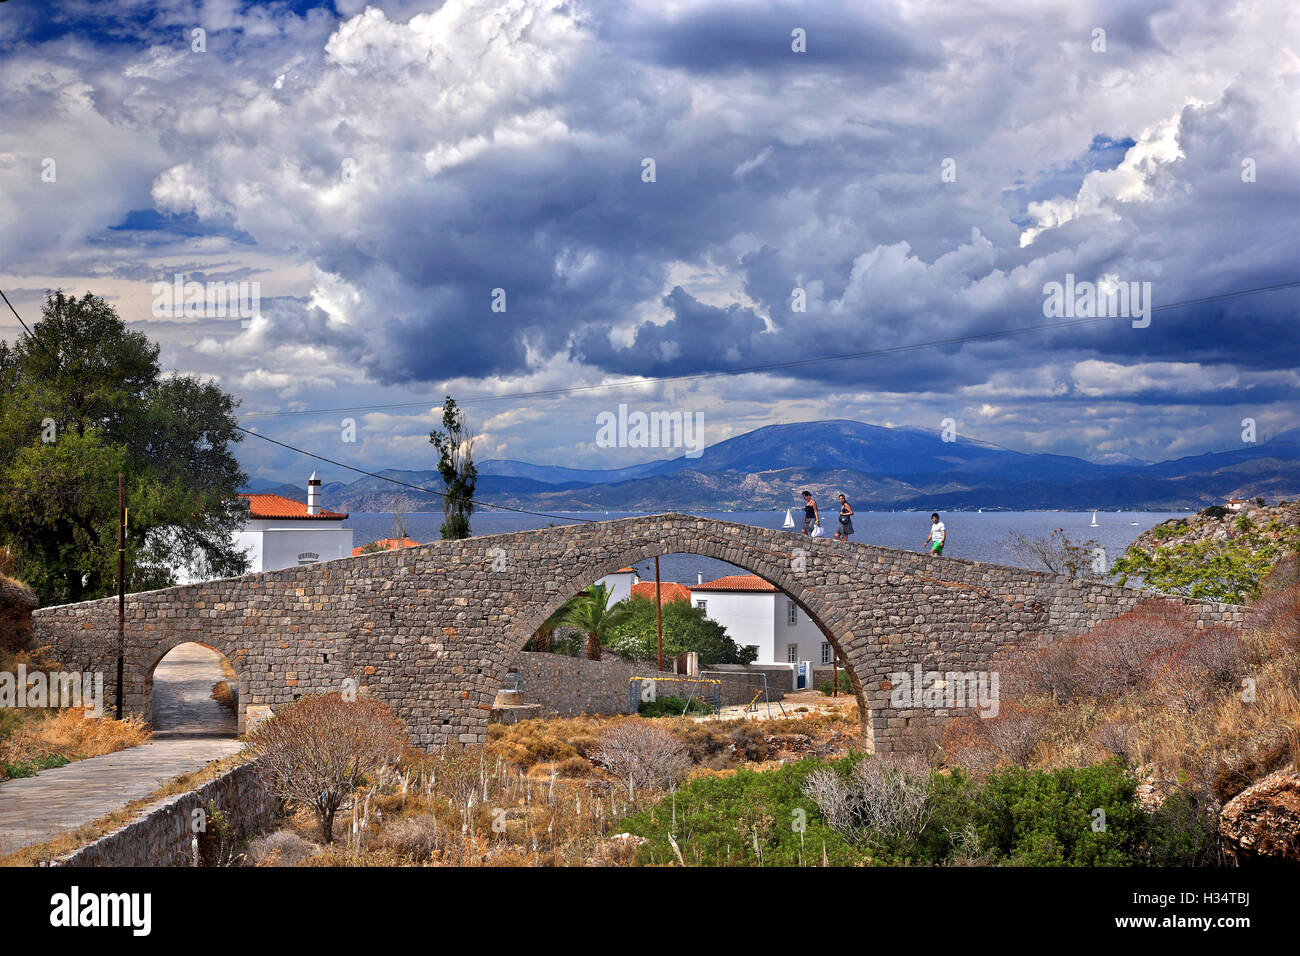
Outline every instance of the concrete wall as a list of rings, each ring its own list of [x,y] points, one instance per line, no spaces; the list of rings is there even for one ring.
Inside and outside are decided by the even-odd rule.
[[[210,801],[226,814],[235,831],[236,839],[251,837],[270,827],[278,814],[279,800],[264,787],[255,763],[245,763],[193,790],[168,799],[136,820],[72,853],[50,863],[55,866],[190,866],[192,858],[191,842],[196,835],[194,828],[195,810],[208,811]],[[200,836],[201,843],[215,835],[208,816],[207,837]]]
[[[912,719],[935,716],[891,706],[889,674],[920,664],[927,670],[979,670],[998,654],[1025,642],[1077,634],[1150,598],[1145,592],[1012,568],[827,540],[673,513],[451,541],[128,596],[125,707],[149,717],[153,667],[175,645],[195,640],[225,655],[237,672],[241,712],[249,703],[277,706],[303,693],[337,691],[350,679],[396,709],[418,746],[485,742],[489,712],[506,672],[537,628],[572,595],[603,576],[656,555],[688,552],[716,558],[759,575],[785,591],[831,640],[850,674],[870,744],[883,751],[905,744]],[[37,643],[48,643],[68,669],[104,673],[106,690],[113,685],[116,600],[106,599],[38,610],[33,617]],[[1243,607],[1186,601],[1201,625],[1242,622]]]

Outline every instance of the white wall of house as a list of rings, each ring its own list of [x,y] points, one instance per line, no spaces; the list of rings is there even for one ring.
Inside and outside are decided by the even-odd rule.
[[[250,555],[252,571],[274,570],[304,564],[350,557],[353,546],[353,529],[339,527],[338,521],[307,520],[249,519],[242,531],[235,533],[235,545]]]
[[[809,661],[819,665],[822,661],[823,645],[828,643],[822,631],[786,594],[775,594],[776,619],[774,629],[775,661],[782,663],[791,662],[790,646],[795,644],[794,661]]]
[[[765,592],[692,590],[691,602],[695,607],[703,606],[706,616],[725,627],[729,635],[738,645],[755,647],[759,651],[755,663],[782,665],[807,661],[815,665],[830,661],[831,648],[820,628],[783,593]]]
[[[737,645],[755,647],[758,651],[757,663],[773,662],[775,625],[774,599],[777,595],[772,593],[733,591],[712,591],[692,590],[691,603],[697,607],[703,606],[707,617],[725,627],[729,636]]]
[[[595,583],[603,585],[612,591],[611,604],[630,599],[632,585],[637,581],[638,577],[635,572],[617,572],[604,576]]]

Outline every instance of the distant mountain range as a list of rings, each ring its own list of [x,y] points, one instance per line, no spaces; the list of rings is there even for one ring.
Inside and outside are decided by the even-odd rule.
[[[810,489],[826,507],[842,491],[859,510],[1062,509],[1131,509],[1168,510],[1203,507],[1230,497],[1300,497],[1300,428],[1283,432],[1265,443],[1244,445],[1239,449],[1153,463],[1129,459],[1101,464],[1067,456],[1018,452],[967,438],[947,443],[936,434],[912,428],[891,428],[844,420],[766,426],[716,444],[696,458],[676,457],[613,470],[589,470],[508,460],[481,461],[476,499],[516,507],[555,511],[712,511],[781,509],[795,505],[799,490]],[[396,496],[409,512],[441,510],[441,499],[369,476],[350,482],[332,482],[322,487],[325,506],[333,510],[390,512]],[[433,490],[442,487],[436,471],[387,469],[377,474]],[[305,487],[256,479],[246,488],[305,501]]]

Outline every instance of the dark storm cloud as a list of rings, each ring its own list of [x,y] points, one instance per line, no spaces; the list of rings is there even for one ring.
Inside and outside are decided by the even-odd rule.
[[[604,12],[597,6],[598,35],[637,57],[665,66],[706,73],[742,69],[765,73],[847,68],[857,75],[887,81],[910,69],[933,69],[941,63],[936,44],[904,29],[884,4],[827,2],[815,4],[760,2],[710,3],[667,20],[656,11],[635,11],[619,5]],[[797,55],[793,50],[795,29],[804,30],[805,52]]]
[[[1257,35],[1283,27],[1282,5],[1231,14],[1212,4],[1078,4],[1030,10],[864,4],[519,4],[343,4],[215,7],[126,3],[117,17],[75,6],[108,40],[64,17],[57,37],[30,32],[9,50],[4,119],[33,142],[61,141],[105,174],[92,185],[70,175],[54,193],[29,183],[41,149],[0,147],[0,177],[28,176],[0,202],[8,265],[43,275],[94,252],[98,275],[139,279],[174,268],[149,261],[162,250],[196,274],[254,275],[257,254],[297,258],[311,274],[289,297],[266,291],[265,322],[237,334],[222,325],[203,352],[216,372],[270,403],[337,404],[309,383],[326,374],[355,376],[346,387],[434,388],[546,374],[573,385],[607,376],[673,376],[902,346],[1043,323],[1043,284],[1066,277],[1151,282],[1156,305],[1297,278],[1300,193],[1285,87]],[[905,396],[972,394],[994,422],[1011,406],[1049,422],[1051,401],[1102,398],[1106,386],[1132,407],[1286,403],[1294,398],[1296,293],[1287,292],[1154,313],[1149,329],[1117,323],[789,369],[761,384],[725,379],[716,386],[740,403],[771,399],[819,414],[826,395],[897,396],[853,413],[897,420],[909,414]],[[184,24],[209,24],[209,54],[189,56]],[[49,209],[59,217],[62,239],[32,225]],[[1107,30],[1107,53],[1089,50],[1092,28]],[[793,28],[807,30],[808,53],[789,49]],[[507,311],[491,311],[496,288],[505,290]],[[655,182],[641,180],[644,159],[655,161]],[[1243,182],[1246,157],[1259,175]]]

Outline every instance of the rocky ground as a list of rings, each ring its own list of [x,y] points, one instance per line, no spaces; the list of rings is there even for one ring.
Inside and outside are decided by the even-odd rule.
[[[1176,541],[1180,543],[1217,542],[1231,541],[1253,529],[1269,537],[1278,539],[1288,532],[1292,534],[1300,533],[1300,500],[1262,506],[1254,502],[1239,511],[1232,511],[1222,507],[1212,507],[1189,517],[1169,519],[1144,532],[1133,542],[1133,546],[1150,553],[1158,546]]]

